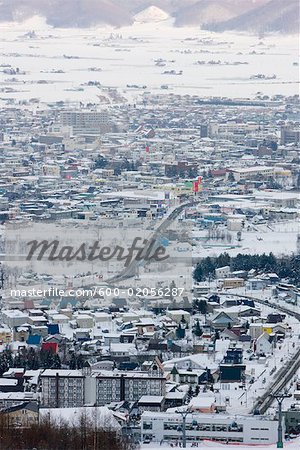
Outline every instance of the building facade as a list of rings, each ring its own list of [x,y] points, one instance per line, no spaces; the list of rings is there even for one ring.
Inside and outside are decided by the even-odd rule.
[[[274,420],[270,420],[266,419],[261,416],[232,416],[217,414],[199,414],[189,414],[186,419],[186,436],[187,442],[198,442],[204,440],[211,440],[229,443],[260,444],[274,444],[277,440],[277,432],[278,422]],[[172,413],[148,412],[144,412],[141,421],[141,430],[142,440],[148,442],[179,442],[182,438],[182,418],[180,414]]]
[[[85,388],[84,390],[85,378],[80,370],[66,370],[46,369],[41,375],[41,383],[42,393],[41,406],[46,407],[60,408],[73,407],[80,407],[84,405],[85,400],[84,396]]]

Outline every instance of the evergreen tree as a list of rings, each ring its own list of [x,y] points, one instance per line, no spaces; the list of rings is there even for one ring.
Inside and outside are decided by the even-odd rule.
[[[188,400],[192,400],[191,399],[193,396],[193,389],[191,385],[189,385],[189,390],[188,388],[187,396]]]
[[[183,339],[185,336],[185,328],[182,328],[181,324],[180,322],[176,330],[176,337],[179,339]]]
[[[198,319],[194,327],[193,331],[196,336],[201,337],[201,336],[203,333],[203,332],[200,326],[199,320]]]

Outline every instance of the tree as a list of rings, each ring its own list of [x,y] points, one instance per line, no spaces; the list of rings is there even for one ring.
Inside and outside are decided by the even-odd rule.
[[[181,324],[180,322],[176,330],[176,337],[179,339],[183,339],[185,336],[185,328],[182,328]]]
[[[11,360],[12,362],[11,353],[9,350],[6,350],[0,354],[0,375],[2,376],[12,365]]]
[[[40,355],[41,364],[41,368],[60,369],[61,367],[61,363],[60,358],[58,354],[54,353],[50,350],[41,350]]]
[[[95,159],[94,169],[102,168],[106,167],[107,163],[107,161],[103,155],[98,155],[96,161]]]
[[[207,305],[207,301],[202,299],[199,302],[199,304],[198,308],[201,314],[207,314],[207,309],[208,311]]]
[[[198,337],[201,337],[202,333],[203,335],[203,330],[202,330],[199,322],[199,318],[196,322],[196,323],[193,329],[193,333]]]
[[[199,282],[203,281],[204,277],[203,269],[202,268],[201,264],[197,264],[196,269],[195,268],[193,276],[195,280]]]
[[[193,396],[193,390],[191,385],[189,385],[189,390],[188,388],[187,396],[188,400],[192,400],[191,399]]]
[[[235,181],[235,179],[232,171],[230,171],[228,175],[228,181],[233,182]]]
[[[215,341],[220,339],[220,335],[219,330],[216,330],[215,333],[214,339]]]

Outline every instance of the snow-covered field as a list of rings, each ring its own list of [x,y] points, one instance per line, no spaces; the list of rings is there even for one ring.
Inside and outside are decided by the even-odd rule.
[[[0,104],[7,98],[22,99],[38,98],[46,102],[63,100],[93,102],[97,101],[104,91],[98,87],[83,85],[91,81],[99,81],[103,87],[120,87],[120,94],[133,101],[143,91],[163,93],[168,92],[205,96],[253,97],[259,90],[267,95],[282,94],[298,94],[298,67],[294,64],[298,50],[298,43],[296,37],[286,37],[272,36],[261,39],[256,36],[248,36],[241,34],[219,34],[203,31],[197,28],[176,28],[167,20],[149,23],[135,23],[134,26],[115,29],[108,27],[85,29],[55,29],[45,24],[43,19],[36,17],[22,24],[0,24],[0,57],[2,62],[20,70],[18,74],[13,76],[0,72]],[[259,73],[269,76],[276,75],[277,79],[267,80],[250,79],[251,76]],[[172,70],[176,72],[183,71],[182,75],[162,74]],[[156,65],[155,60],[164,59],[163,66]],[[222,65],[207,63],[212,60],[221,61]],[[169,91],[161,90],[163,84],[169,86]],[[127,88],[127,84],[139,86],[136,88]],[[29,37],[25,35],[30,31],[36,31]],[[235,62],[248,64],[231,65]],[[197,61],[206,61],[198,65]]]
[[[260,450],[274,450],[277,448],[275,444],[273,445],[255,445],[227,444],[223,444],[206,441],[202,441],[204,442],[199,443],[198,447],[199,449],[204,448],[210,450],[255,450],[253,449]],[[150,450],[159,450],[168,448],[171,449],[170,445],[166,444],[161,445],[153,444],[145,444],[140,448],[143,450],[149,449]],[[284,443],[284,447],[288,450],[299,450],[300,446],[300,438],[292,441]],[[187,444],[187,448],[198,448],[196,447],[191,447],[191,444]],[[179,446],[174,448],[180,448]]]
[[[300,231],[300,222],[296,220],[291,221],[273,222],[270,227],[266,224],[260,224],[253,226],[248,232],[245,228],[242,232],[241,242],[237,242],[236,233],[232,233],[232,240],[230,243],[222,241],[216,241],[214,240],[206,241],[202,239],[208,235],[206,230],[195,230],[193,234],[195,238],[201,239],[201,240],[193,252],[194,257],[212,256],[216,256],[221,253],[226,252],[233,256],[239,253],[254,254],[268,253],[272,252],[276,255],[291,254],[297,250],[297,237]]]

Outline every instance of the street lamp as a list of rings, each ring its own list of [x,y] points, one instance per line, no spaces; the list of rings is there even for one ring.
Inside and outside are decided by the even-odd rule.
[[[189,414],[193,414],[191,413],[193,412],[188,409],[184,410],[177,410],[175,411],[176,413],[181,415],[182,417],[182,440],[183,448],[186,448],[186,419]]]

